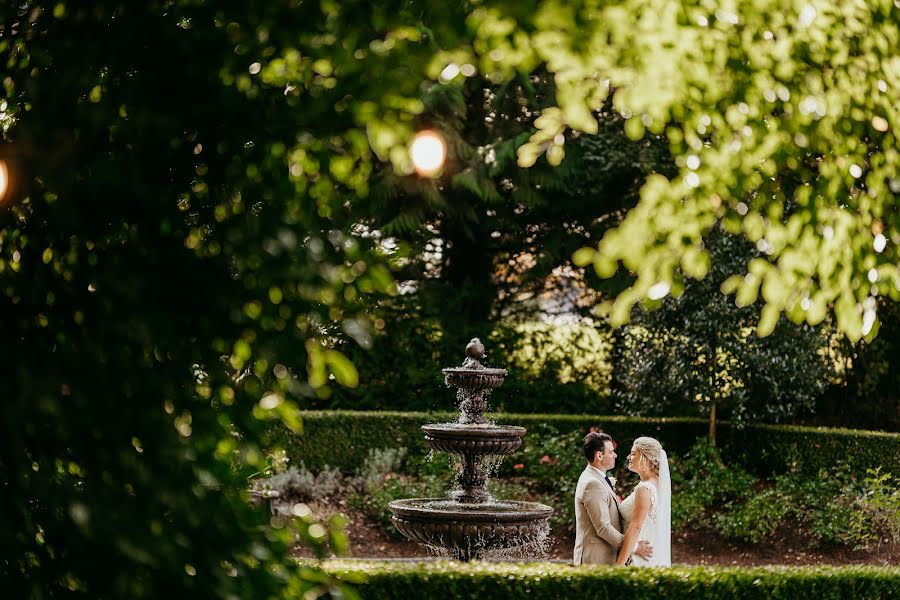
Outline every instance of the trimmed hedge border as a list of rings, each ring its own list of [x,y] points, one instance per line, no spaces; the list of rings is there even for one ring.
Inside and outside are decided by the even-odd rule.
[[[717,436],[724,459],[742,466],[749,471],[762,476],[791,471],[813,474],[842,460],[861,476],[870,468],[881,466],[883,471],[900,476],[900,434],[857,430],[773,425],[748,425],[740,429],[721,422]],[[274,426],[269,435],[269,448],[282,447],[293,464],[302,463],[314,472],[328,466],[350,473],[360,467],[374,449],[406,447],[410,456],[425,456],[428,452],[420,428],[422,424],[454,421],[457,413],[392,412],[384,411],[309,411],[303,413],[303,434],[297,435],[280,425]],[[670,453],[678,455],[688,450],[697,439],[707,435],[708,421],[701,419],[679,418],[648,418],[584,415],[517,414],[492,413],[488,416],[496,422],[526,427],[525,445],[536,436],[567,434],[574,431],[587,432],[592,427],[605,430],[622,443],[627,444],[640,435],[656,436]],[[521,452],[508,457],[507,463],[516,463]],[[580,447],[571,449],[574,454],[580,453]]]
[[[301,435],[294,434],[282,425],[275,425],[270,432],[270,446],[283,448],[293,464],[303,463],[309,470],[317,471],[327,466],[351,473],[360,466],[374,449],[406,447],[411,456],[424,456],[431,450],[426,446],[420,426],[429,423],[455,422],[459,413],[441,412],[340,411],[307,411],[302,413],[303,431]],[[674,418],[652,419],[617,417],[600,417],[588,415],[560,415],[489,413],[488,418],[497,423],[522,426],[528,430],[524,440],[524,446],[535,436],[560,434],[580,430],[586,432],[592,427],[604,428],[613,434],[616,439],[629,441],[641,435],[657,435],[669,447],[683,451],[688,449],[698,437],[704,434],[708,425],[703,420]],[[515,463],[520,453],[508,456],[505,462]],[[573,452],[580,453],[580,448],[575,448]]]
[[[457,598],[479,600],[486,598],[528,598],[532,599],[589,598],[593,600],[654,599],[689,598],[734,599],[783,598],[793,600],[807,598],[845,600],[858,597],[870,600],[894,598],[900,595],[900,567],[755,567],[751,568],[679,567],[656,569],[601,567],[585,567],[548,563],[523,564],[478,562],[469,564],[449,561],[411,563],[337,560],[324,562],[324,570],[338,578],[359,585],[360,594],[368,599],[425,598]]]

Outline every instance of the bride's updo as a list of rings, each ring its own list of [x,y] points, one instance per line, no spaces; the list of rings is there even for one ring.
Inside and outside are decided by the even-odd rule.
[[[645,460],[649,462],[654,473],[659,474],[661,456],[662,454],[662,447],[659,441],[650,437],[642,436],[634,440],[633,446],[641,452],[641,463]]]

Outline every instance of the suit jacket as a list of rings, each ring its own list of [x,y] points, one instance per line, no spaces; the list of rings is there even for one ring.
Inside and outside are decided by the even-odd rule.
[[[617,500],[611,488],[604,478],[601,471],[587,464],[580,477],[577,485],[575,497],[576,532],[574,552],[574,564],[614,564],[617,556],[617,551],[624,539],[622,523]]]

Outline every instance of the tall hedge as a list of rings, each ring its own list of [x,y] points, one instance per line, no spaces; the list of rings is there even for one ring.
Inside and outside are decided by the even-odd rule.
[[[361,594],[367,599],[424,598],[454,598],[461,599],[508,598],[551,599],[588,597],[592,600],[641,598],[646,599],[681,598],[737,599],[780,598],[789,599],[814,598],[818,600],[860,598],[871,600],[894,598],[900,593],[900,568],[869,567],[743,568],[679,567],[664,569],[639,569],[604,567],[578,567],[556,564],[463,563],[451,562],[403,563],[344,561],[333,561],[325,564],[326,572],[359,584]]]
[[[751,471],[762,475],[793,470],[812,474],[841,462],[848,464],[855,471],[863,475],[867,469],[881,467],[883,471],[900,475],[900,434],[892,433],[836,428],[767,425],[755,425],[741,429],[728,427],[722,439],[723,455],[727,458],[747,467]]]
[[[859,473],[878,466],[887,472],[900,474],[900,434],[856,430],[766,425],[750,425],[739,429],[724,422],[719,433],[719,444],[725,459],[759,475],[793,471],[813,474],[842,460]],[[329,466],[350,472],[358,468],[373,449],[405,447],[411,456],[422,456],[428,453],[420,428],[422,424],[454,421],[456,415],[449,413],[311,411],[303,414],[303,434],[297,435],[278,425],[270,431],[269,448],[282,447],[293,464],[302,463],[313,471]],[[529,444],[536,444],[539,437],[589,431],[593,427],[610,433],[616,440],[627,445],[636,437],[646,435],[657,437],[670,454],[682,454],[707,432],[706,420],[682,418],[647,418],[583,415],[513,414],[497,413],[490,416],[497,423],[519,425],[528,429],[523,450],[507,459],[506,463],[514,463],[521,459]],[[575,445],[570,451],[578,455],[580,448]]]

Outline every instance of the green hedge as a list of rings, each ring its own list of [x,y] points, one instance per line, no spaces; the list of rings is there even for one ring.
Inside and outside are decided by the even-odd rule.
[[[324,411],[310,411],[303,414],[303,435],[295,435],[282,426],[274,426],[270,438],[272,447],[284,448],[292,464],[304,463],[308,469],[315,471],[329,465],[350,473],[360,466],[375,448],[406,447],[411,457],[427,455],[429,451],[420,428],[423,424],[456,421],[457,413]],[[706,430],[706,422],[695,419],[661,418],[651,419],[580,415],[512,414],[492,413],[488,417],[496,423],[522,426],[528,429],[525,439],[525,446],[545,436],[581,431],[587,432],[591,427],[603,428],[625,444],[641,435],[658,436],[665,445],[675,451],[686,451]],[[520,460],[524,453],[520,451],[507,459],[506,463],[511,464]],[[572,450],[577,455],[581,453],[579,447]]]
[[[719,426],[718,439],[723,458],[730,464],[739,464],[749,471],[763,476],[791,471],[813,474],[842,461],[859,474],[881,465],[883,472],[900,474],[900,434],[854,430],[768,425],[752,425],[737,429],[724,423]],[[313,472],[329,466],[353,473],[376,448],[406,447],[413,461],[428,454],[420,428],[422,424],[455,420],[456,414],[441,413],[327,411],[310,411],[303,414],[303,435],[297,435],[278,425],[270,433],[270,447],[284,448],[293,465],[303,462]],[[708,426],[706,420],[682,418],[643,418],[581,415],[499,414],[489,415],[495,422],[522,426],[528,429],[523,450],[507,459],[506,468],[529,455],[529,447],[533,449],[550,436],[586,432],[592,427],[605,430],[625,446],[641,434],[658,437],[670,454],[679,455],[688,450],[697,439],[706,435]],[[570,450],[577,457],[581,451],[577,443]]]
[[[539,599],[580,598],[621,600],[626,599],[683,598],[737,599],[780,598],[795,600],[806,598],[846,600],[852,598],[872,600],[893,598],[900,594],[900,567],[814,567],[792,568],[779,567],[749,568],[676,567],[665,569],[650,569],[599,567],[577,567],[559,564],[462,563],[445,561],[420,563],[345,561],[325,562],[325,570],[338,577],[359,584],[361,596],[368,599],[427,598],[483,599],[488,598],[522,598]]]
[[[831,428],[768,425],[755,425],[739,429],[726,427],[721,442],[724,459],[743,465],[749,471],[763,475],[793,471],[814,474],[843,462],[860,475],[865,475],[867,469],[881,467],[884,472],[900,475],[900,434],[871,431]]]

